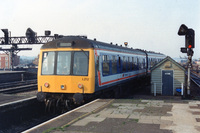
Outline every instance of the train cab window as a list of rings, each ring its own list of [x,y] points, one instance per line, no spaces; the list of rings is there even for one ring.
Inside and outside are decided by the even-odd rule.
[[[56,74],[59,75],[69,75],[70,73],[71,59],[71,52],[68,52],[64,51],[62,52],[58,52],[57,59],[57,65]]]
[[[88,59],[89,55],[89,52],[85,52],[86,51],[82,52],[74,52],[74,56],[73,67],[73,75],[81,75],[85,76],[88,75],[88,71],[89,57]]]
[[[116,56],[113,55],[112,58],[112,74],[116,74],[117,72],[117,60]]]
[[[127,70],[126,71],[127,64],[126,57],[124,55],[123,58],[123,70],[121,71],[126,72]]]
[[[54,66],[55,62],[54,64],[55,56],[55,52],[45,52],[43,53],[42,62],[42,73],[40,74],[45,75],[50,75],[54,74]]]
[[[102,56],[103,62],[102,66],[103,68],[103,74],[104,76],[109,75],[110,71],[109,60],[109,56],[108,55],[104,55]]]

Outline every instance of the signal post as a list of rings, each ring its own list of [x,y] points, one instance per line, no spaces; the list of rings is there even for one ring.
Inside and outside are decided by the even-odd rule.
[[[187,61],[188,65],[187,65],[188,67],[188,71],[187,86],[187,96],[190,97],[190,77],[192,65],[192,58],[194,51],[193,53],[193,49],[195,46],[195,34],[194,30],[190,28],[190,29],[186,26],[183,24],[182,24],[179,29],[178,34],[179,35],[181,35],[179,36],[185,35],[185,47],[182,47],[181,50],[182,53],[187,53],[188,59],[188,63]]]

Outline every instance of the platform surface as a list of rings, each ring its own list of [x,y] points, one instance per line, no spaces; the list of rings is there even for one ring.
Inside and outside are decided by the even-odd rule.
[[[0,94],[0,107],[8,104],[13,103],[17,101],[33,97],[37,97],[36,96],[37,91],[30,91],[32,92],[28,92],[17,94]]]
[[[62,132],[71,133],[80,133],[84,132],[91,133],[121,133],[119,132],[128,133],[173,133],[171,132],[180,133],[196,133],[200,132],[200,101],[187,101],[176,98],[177,99],[163,100],[135,99],[100,99],[95,101],[90,104],[64,114],[58,118],[49,121],[31,129],[26,132],[42,132],[46,131],[54,133],[64,133]]]
[[[0,71],[0,74],[4,74],[15,73],[25,73],[25,71]]]

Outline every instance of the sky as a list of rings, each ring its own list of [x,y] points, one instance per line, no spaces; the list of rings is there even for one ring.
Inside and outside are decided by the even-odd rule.
[[[67,35],[86,35],[90,40],[95,38],[99,41],[116,44],[124,44],[124,42],[128,42],[128,46],[130,47],[153,51],[162,53],[173,58],[178,57],[183,57],[188,55],[180,52],[180,48],[185,46],[185,36],[178,36],[177,33],[181,24],[185,24],[187,27],[195,30],[195,45],[193,58],[200,58],[200,43],[200,0],[1,0],[0,9],[0,28],[2,29],[6,28],[11,32],[11,36],[25,36],[26,29],[30,27],[32,29],[39,35],[44,35],[44,30],[51,30],[52,35],[56,34]],[[33,51],[22,51],[18,53],[18,55],[31,56],[37,56],[42,45],[22,46],[19,47],[23,47],[33,48]],[[0,37],[3,37],[3,32],[0,31]]]

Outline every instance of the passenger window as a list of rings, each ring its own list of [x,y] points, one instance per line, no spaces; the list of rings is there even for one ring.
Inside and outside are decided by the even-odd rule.
[[[122,73],[122,68],[121,59],[122,58],[118,57],[118,73]]]
[[[126,65],[127,63],[125,55],[123,58],[123,70],[121,71],[126,72]]]
[[[135,69],[139,70],[140,66],[139,58],[136,59],[136,64],[137,68]]]
[[[104,75],[109,75],[109,70],[110,72],[109,65],[109,59],[108,55],[104,55],[102,56],[103,62],[103,75],[106,76]]]
[[[139,70],[143,69],[142,68],[142,58],[139,58]]]
[[[132,64],[131,61],[132,63],[132,58],[128,57],[128,71],[131,71],[132,69]]]
[[[132,69],[135,70],[134,59],[134,57],[132,57]]]
[[[112,56],[112,74],[116,74],[117,72],[117,61],[116,56]]]

